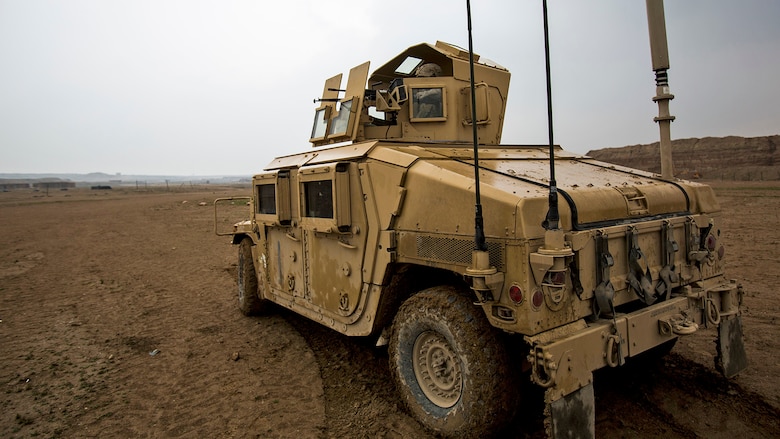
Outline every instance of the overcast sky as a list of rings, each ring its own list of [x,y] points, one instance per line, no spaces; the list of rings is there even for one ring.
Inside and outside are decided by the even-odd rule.
[[[261,170],[274,156],[311,150],[308,141],[317,97],[325,79],[368,60],[372,71],[411,45],[441,40],[468,48],[465,1],[449,0],[327,0],[276,1],[246,0],[0,0],[0,173],[105,173],[187,175],[249,175]],[[665,0],[670,59],[671,114],[678,118],[672,125],[672,138],[738,135],[747,137],[780,134],[780,0]],[[555,141],[568,150],[583,153],[591,149],[657,141],[655,86],[650,57],[645,6],[643,0],[549,0]],[[474,51],[508,68],[513,73],[502,143],[546,144],[547,135],[541,0],[472,0]]]

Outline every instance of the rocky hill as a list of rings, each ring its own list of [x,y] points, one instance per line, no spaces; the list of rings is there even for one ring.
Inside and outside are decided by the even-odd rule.
[[[719,138],[711,137],[672,140],[674,175],[686,179],[731,180],[749,181],[754,180],[780,180],[780,135],[747,138],[732,136]],[[659,143],[600,149],[589,151],[587,155],[598,160],[653,172],[660,173]]]

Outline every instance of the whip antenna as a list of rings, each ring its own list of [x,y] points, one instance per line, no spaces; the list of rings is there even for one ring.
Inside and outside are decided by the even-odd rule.
[[[475,250],[480,251],[487,251],[487,246],[485,238],[481,202],[479,172],[478,143],[478,129],[476,121],[476,107],[475,88],[472,31],[470,1],[466,0],[467,12],[468,33],[469,55],[470,81],[471,101],[471,122],[472,127],[475,181]]]
[[[478,145],[478,132],[476,110],[474,63],[470,1],[466,1],[467,10],[469,55],[471,106],[471,118],[473,142],[475,190],[475,247],[472,253],[472,263],[466,270],[466,277],[470,280],[471,288],[477,296],[477,302],[482,303],[494,301],[493,289],[503,281],[503,276],[495,267],[490,265],[490,257],[484,231],[480,191]]]
[[[553,119],[550,64],[549,36],[547,6],[547,0],[543,0],[543,13],[544,35],[547,97],[548,117],[549,162],[550,176],[548,202],[548,212],[545,220],[542,226],[547,230],[557,230],[559,226],[558,195],[555,174],[554,146],[553,125]]]

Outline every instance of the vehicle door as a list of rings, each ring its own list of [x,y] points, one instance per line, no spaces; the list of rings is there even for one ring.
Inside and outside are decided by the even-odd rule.
[[[255,218],[260,233],[265,233],[265,250],[257,256],[260,268],[264,269],[268,290],[277,296],[271,300],[279,301],[292,300],[296,297],[304,297],[303,275],[304,267],[302,256],[303,243],[299,226],[296,219],[298,215],[296,191],[293,190],[294,170],[280,170],[257,175],[254,179],[255,203]]]
[[[304,259],[305,296],[315,306],[329,313],[331,318],[344,323],[349,323],[362,298],[363,278],[362,262],[365,250],[367,231],[357,166],[353,163],[332,163],[301,168],[299,172],[301,208],[301,225]]]

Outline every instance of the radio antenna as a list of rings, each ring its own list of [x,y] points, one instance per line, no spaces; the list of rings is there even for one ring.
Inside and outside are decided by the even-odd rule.
[[[547,230],[557,230],[559,226],[558,195],[555,173],[554,141],[551,78],[548,19],[547,6],[547,0],[543,0],[543,12],[544,34],[546,77],[547,101],[548,125],[549,157],[550,180],[549,184],[548,207],[548,212],[545,220],[542,226]]]
[[[476,294],[478,303],[484,303],[494,300],[493,289],[498,283],[496,277],[500,275],[495,267],[490,265],[490,257],[485,236],[480,192],[478,144],[478,132],[476,111],[474,61],[470,1],[466,0],[468,27],[469,58],[471,103],[471,119],[473,142],[475,193],[475,245],[472,255],[472,263],[466,270],[466,277],[470,279],[471,288]]]
[[[476,108],[475,87],[474,68],[471,15],[470,0],[466,0],[467,11],[468,33],[469,55],[470,80],[471,102],[471,120],[473,140],[473,144],[475,183],[475,251],[487,251],[487,246],[484,231],[484,223],[482,213],[480,189],[478,148],[478,129],[476,121]]]

